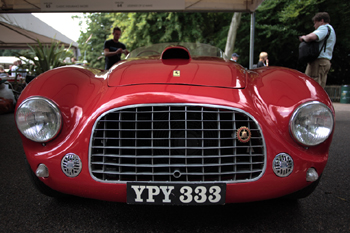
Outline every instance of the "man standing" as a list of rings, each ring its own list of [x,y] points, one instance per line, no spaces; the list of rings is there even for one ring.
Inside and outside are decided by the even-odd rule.
[[[326,12],[319,12],[312,18],[314,25],[315,31],[307,35],[300,36],[298,40],[307,42],[314,41],[319,42],[319,48],[320,50],[325,42],[325,49],[324,47],[315,61],[308,63],[305,73],[307,75],[314,79],[317,82],[324,88],[326,86],[327,76],[330,69],[331,65],[330,61],[332,58],[333,51],[336,40],[336,36],[335,32],[333,28],[330,24],[330,15]],[[328,33],[328,27],[330,30],[329,38],[325,41],[326,37]]]
[[[119,42],[119,39],[121,35],[121,30],[118,26],[113,29],[113,39],[105,41],[104,46],[105,65],[105,69],[107,70],[111,68],[114,64],[121,60],[121,55],[123,52],[126,56],[129,52],[126,48],[126,47],[123,43]]]

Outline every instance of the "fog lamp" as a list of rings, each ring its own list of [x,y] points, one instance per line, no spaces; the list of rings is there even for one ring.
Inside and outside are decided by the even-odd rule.
[[[39,164],[39,165],[36,170],[36,173],[35,173],[37,177],[42,177],[46,178],[49,177],[49,173],[48,169],[45,164]]]
[[[317,172],[314,168],[310,168],[307,170],[306,177],[306,181],[311,182],[312,182],[316,181],[319,177],[318,173]]]

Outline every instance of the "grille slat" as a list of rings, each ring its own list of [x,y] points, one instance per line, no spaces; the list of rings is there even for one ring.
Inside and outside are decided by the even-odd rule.
[[[158,155],[153,157],[145,155],[139,155],[138,158],[169,158],[169,155]],[[206,155],[205,158],[220,158],[218,157],[226,158],[230,158],[233,156],[231,155],[225,155],[221,156],[217,155]],[[113,154],[97,154],[93,155],[97,158],[98,157],[114,157],[117,155]],[[264,155],[255,154],[249,155],[245,154],[237,155],[237,156],[244,157],[244,156],[251,157],[260,157]],[[118,155],[119,158],[135,158],[135,156],[133,155]],[[174,155],[170,157],[173,158],[187,158],[184,156],[178,155]],[[195,156],[193,155],[189,158],[203,158],[203,155],[201,155]]]
[[[98,170],[94,172],[97,173],[103,174],[116,175],[135,175],[135,173],[127,172],[126,172],[122,174],[116,173],[118,172],[108,171],[108,172],[100,170],[99,172]],[[149,172],[150,173],[144,172],[139,172],[141,173],[137,173],[137,175],[142,175],[153,176],[151,175],[158,176],[164,176],[168,174],[166,173],[156,173],[156,174]],[[207,173],[204,175],[232,175],[232,173],[226,172],[227,173],[223,172],[224,173]],[[204,174],[200,173],[184,173],[181,175],[190,175],[201,176]],[[256,171],[251,171],[254,172],[259,173],[263,171],[261,170],[254,170]],[[245,174],[244,172],[237,172],[233,174]]]
[[[101,116],[94,125],[90,144],[89,167],[93,178],[105,182],[119,182],[136,181],[209,182],[218,181],[231,182],[250,181],[260,178],[265,168],[265,146],[263,137],[260,129],[256,122],[246,113],[240,110],[220,106],[183,104],[165,104],[151,105],[129,106],[112,110]],[[236,139],[237,130],[243,126],[249,128],[251,135],[249,142],[243,143]]]
[[[253,162],[251,163],[230,163],[214,164],[216,163],[210,164],[154,164],[153,167],[217,167],[226,166],[233,165],[231,166],[242,165],[252,165],[263,164],[263,162]],[[143,164],[130,164],[108,163],[104,163],[94,162],[90,164],[97,165],[115,166],[118,167],[118,166],[125,167],[149,167],[149,165]]]
[[[168,149],[168,147],[143,147],[141,146],[137,148],[129,146],[130,147],[112,147],[114,146],[105,147],[99,146],[101,147],[91,147],[94,149],[104,148],[105,149],[133,149],[137,150],[148,149],[159,149],[161,150]],[[238,148],[247,148],[245,147],[230,147],[226,146],[228,147],[207,147],[204,149],[221,149]],[[203,149],[203,147],[191,147],[191,149],[199,150]],[[186,149],[189,147],[175,147],[171,149]]]

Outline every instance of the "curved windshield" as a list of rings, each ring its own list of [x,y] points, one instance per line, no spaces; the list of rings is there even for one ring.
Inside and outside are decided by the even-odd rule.
[[[224,54],[220,49],[214,46],[206,44],[198,43],[178,42],[174,42],[176,43],[163,43],[155,44],[138,48],[132,51],[126,58],[126,59],[139,57],[145,56],[160,55],[163,51],[163,50],[169,46],[179,45],[185,47],[189,50],[191,57],[203,56],[218,57],[223,58]]]

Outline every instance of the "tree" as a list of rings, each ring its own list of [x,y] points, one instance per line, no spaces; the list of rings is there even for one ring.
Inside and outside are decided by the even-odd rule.
[[[233,53],[236,38],[238,27],[239,27],[242,13],[235,12],[232,18],[232,19],[228,34],[227,39],[225,50],[225,53],[227,57],[231,57],[232,51]]]
[[[226,42],[226,34],[223,38],[223,28],[229,29],[229,21],[232,17],[232,13],[186,13],[166,12],[162,13],[150,12],[148,13],[129,13],[127,18],[124,14],[121,19],[119,14],[116,15],[114,26],[120,26],[123,31],[123,37],[127,38],[126,44],[131,50],[138,47],[154,43],[175,42],[197,42],[215,45],[223,49]]]

